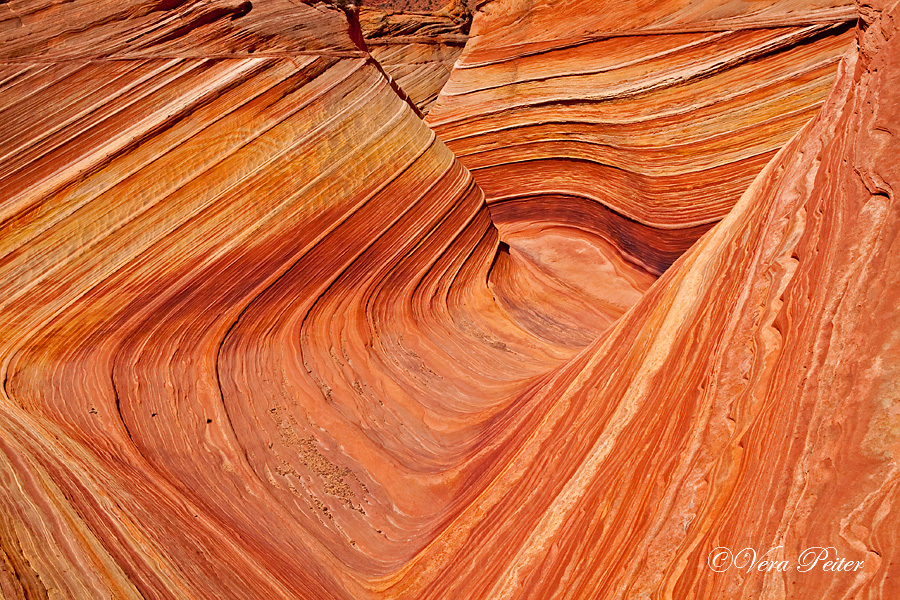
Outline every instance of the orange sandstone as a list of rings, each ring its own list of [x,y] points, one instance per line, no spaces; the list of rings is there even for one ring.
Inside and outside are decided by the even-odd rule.
[[[739,3],[667,2],[581,19],[580,3],[483,2],[462,61],[429,116],[434,134],[370,55],[352,9],[295,1],[55,2],[20,0],[0,5],[0,399],[0,592],[7,598],[485,598],[894,598],[900,439],[896,383],[900,370],[897,163],[900,101],[898,7],[762,2],[749,14]],[[707,560],[716,547],[779,549],[774,559],[796,561],[806,548],[834,547],[835,559],[807,571],[711,569]],[[482,69],[498,87],[474,85]]]

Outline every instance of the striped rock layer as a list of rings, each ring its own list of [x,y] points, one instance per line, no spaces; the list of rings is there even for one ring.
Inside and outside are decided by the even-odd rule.
[[[846,0],[731,2],[680,0],[630,2],[627,9],[619,2],[588,0],[497,0],[482,4],[473,23],[468,44],[427,121],[473,175],[485,193],[495,222],[514,248],[519,238],[532,235],[533,223],[552,223],[603,238],[622,249],[630,262],[658,275],[728,211],[777,150],[819,109],[834,80],[838,60],[852,38],[857,14]]]
[[[894,598],[900,439],[896,382],[900,367],[898,229],[899,9],[866,6],[856,29],[841,29],[850,12],[814,9],[825,32],[797,45],[823,57],[850,43],[840,67],[794,83],[811,117],[817,80],[835,81],[823,108],[772,158],[729,211],[698,194],[705,226],[728,214],[656,280],[667,260],[652,263],[658,223],[642,224],[621,206],[608,207],[609,221],[596,220],[596,197],[571,202],[586,218],[575,221],[535,192],[523,210],[504,213],[484,169],[468,170],[425,124],[365,49],[358,24],[337,6],[297,2],[21,0],[0,4],[0,528],[0,591],[5,598],[746,598]],[[791,559],[808,546],[828,546],[865,567],[852,573],[711,571],[705,561],[714,546],[775,548]],[[620,16],[621,29],[676,22],[739,28],[749,17],[700,3]],[[750,18],[808,30],[810,17],[771,5]],[[608,234],[618,220],[636,223],[630,238]],[[646,195],[644,211],[660,211],[658,200]],[[743,105],[751,114],[767,97]]]

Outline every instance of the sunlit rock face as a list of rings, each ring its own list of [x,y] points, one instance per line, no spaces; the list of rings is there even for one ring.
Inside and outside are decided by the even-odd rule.
[[[497,0],[481,4],[473,23],[470,42],[426,121],[469,169],[485,193],[495,222],[503,232],[536,221],[552,221],[599,235],[624,250],[629,261],[657,275],[725,214],[773,155],[818,110],[833,83],[838,59],[852,39],[857,13],[847,0],[819,1],[708,2],[691,0],[633,2],[525,0]]]
[[[654,3],[607,14],[609,30],[634,32],[632,51],[661,43],[651,26],[736,37],[633,62],[649,82],[744,51],[740,35],[794,35],[794,41],[676,83],[597,101],[601,69],[585,54],[513,70],[548,69],[547,85],[572,96],[552,108],[590,115],[558,123],[531,115],[529,84],[452,95],[473,73],[507,61],[505,52],[598,32],[597,15],[571,2],[529,9],[500,0],[481,4],[481,29],[430,116],[437,136],[368,51],[354,5],[294,2],[23,1],[0,4],[0,553],[3,598],[467,599],[532,598],[895,598],[898,462],[900,211],[896,205],[900,78],[897,3],[856,8],[755,2],[753,14],[719,3]],[[716,547],[778,549],[791,571],[710,568]],[[862,565],[851,571],[796,570],[800,555],[815,546]],[[572,170],[579,143],[619,157],[617,180],[603,157],[589,173]],[[628,159],[666,192],[636,194]],[[584,86],[559,83],[559,66],[597,71]],[[746,183],[707,178],[714,153]],[[508,171],[515,151],[547,180]],[[706,117],[696,103],[702,81],[716,109]],[[731,200],[712,198],[715,185],[736,188]],[[622,53],[593,54],[624,69]],[[493,132],[497,120],[509,119],[510,136]],[[666,159],[680,170],[662,183]],[[653,140],[653,151],[622,144]],[[793,52],[810,52],[804,71]],[[559,182],[605,191],[587,194]],[[752,79],[768,92],[745,91]]]
[[[900,166],[894,157],[900,148],[900,38],[897,34],[898,4],[865,13],[857,38],[840,65],[835,86],[821,110],[760,173],[728,215],[673,266],[615,327],[543,385],[538,398],[549,406],[543,421],[525,434],[520,451],[482,497],[420,561],[418,597],[564,598],[745,598],[896,597],[900,583],[892,574],[898,518],[896,510],[900,441],[897,379],[900,369],[898,244]],[[716,548],[778,550],[769,556],[790,561],[789,571],[727,569],[717,573],[707,563]],[[816,548],[855,562],[853,574],[810,568],[808,548]],[[442,568],[439,580],[429,570]]]

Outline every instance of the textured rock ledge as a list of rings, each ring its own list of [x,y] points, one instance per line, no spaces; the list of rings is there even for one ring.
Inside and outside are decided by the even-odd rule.
[[[434,12],[408,12],[365,6],[358,13],[362,33],[369,51],[423,114],[427,114],[450,75],[451,71],[467,40],[472,16],[463,0],[452,0]]]

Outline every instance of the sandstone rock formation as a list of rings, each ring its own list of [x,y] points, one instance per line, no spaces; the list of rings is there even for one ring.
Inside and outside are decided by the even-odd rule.
[[[415,12],[399,11],[363,6],[359,13],[361,30],[368,49],[373,57],[416,105],[421,114],[427,114],[450,75],[453,65],[461,53],[468,38],[471,14],[463,0],[453,0],[434,12]]]
[[[762,2],[752,15],[716,2],[665,2],[580,21],[577,1],[548,18],[546,4],[483,3],[461,63],[429,117],[449,149],[416,113],[370,55],[352,9],[319,2],[14,0],[0,5],[0,486],[0,589],[4,598],[833,598],[894,598],[900,440],[897,381],[900,369],[897,162],[900,111],[898,5],[829,8],[822,3]],[[852,572],[713,571],[706,560],[715,546],[771,548],[792,560],[806,547],[828,547],[865,567]],[[602,52],[552,56],[563,34],[619,41]],[[478,86],[481,70],[503,72],[495,88]],[[612,66],[634,72],[602,81]]]
[[[833,82],[838,59],[852,38],[857,12],[847,0],[815,1],[711,2],[676,0],[630,3],[627,9],[619,2],[531,0],[498,0],[484,4],[475,19],[465,52],[427,120],[484,189],[494,220],[508,237],[530,223],[553,221],[607,238],[628,252],[631,260],[658,275],[716,221],[722,218],[778,149],[818,110]]]

